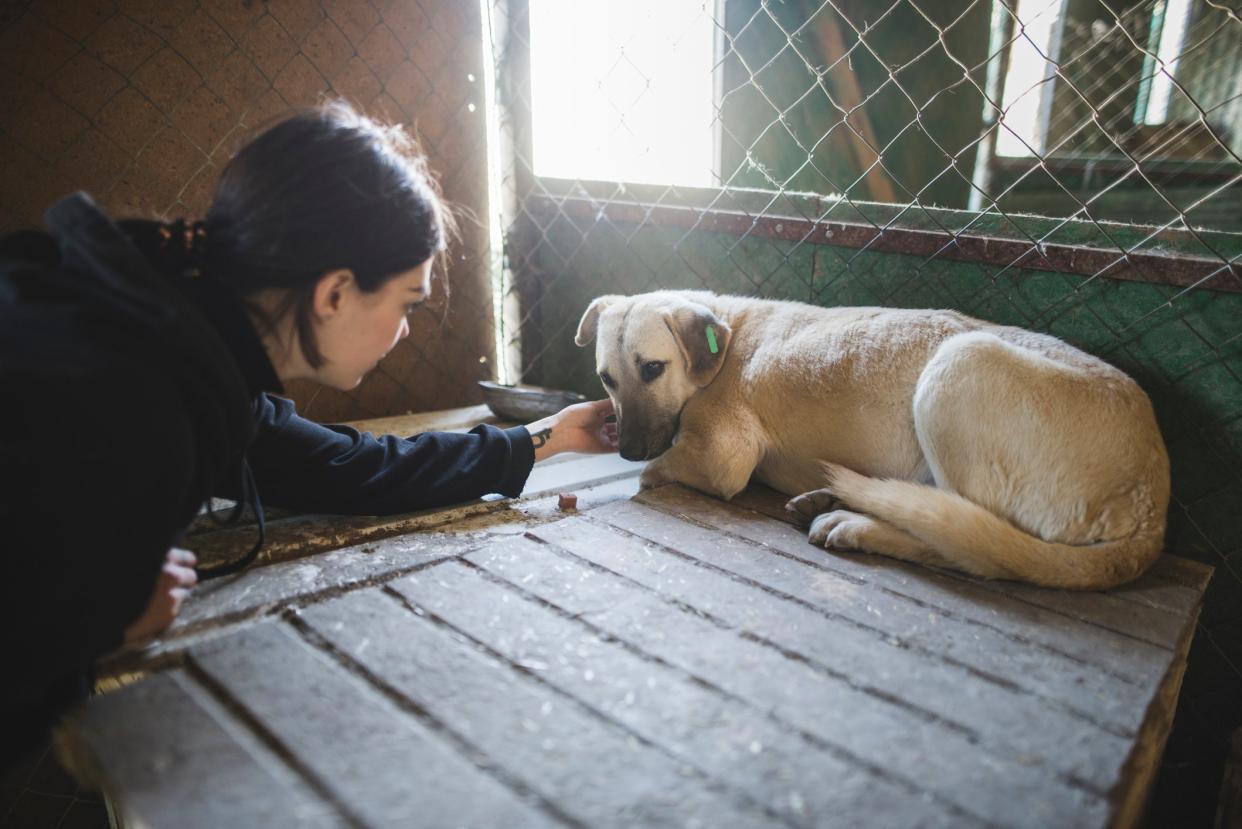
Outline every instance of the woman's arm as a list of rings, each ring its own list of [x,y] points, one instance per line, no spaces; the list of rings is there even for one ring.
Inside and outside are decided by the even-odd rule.
[[[262,501],[267,505],[338,514],[391,514],[463,502],[494,492],[514,497],[520,494],[534,462],[562,451],[601,452],[615,448],[615,426],[603,422],[612,410],[608,401],[578,405],[529,426],[502,429],[482,424],[466,434],[430,432],[410,437],[375,436],[344,426],[325,426],[297,416],[291,401],[264,395],[256,403],[257,436],[248,453]],[[236,495],[224,489],[220,495]]]
[[[615,411],[610,400],[605,399],[571,406],[556,414],[526,426],[532,437],[536,461],[543,460],[561,452],[602,453],[617,451],[617,431],[615,422],[611,418]]]

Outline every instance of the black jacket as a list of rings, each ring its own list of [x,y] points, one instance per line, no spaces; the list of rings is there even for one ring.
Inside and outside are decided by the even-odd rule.
[[[162,274],[142,237],[156,227],[150,223],[113,223],[82,193],[55,204],[45,217],[49,232],[24,232],[0,240],[0,588],[0,630],[4,630],[5,681],[0,692],[3,765],[41,735],[66,704],[83,695],[90,663],[121,643],[123,629],[140,614],[155,585],[164,556],[210,495],[237,496],[246,458],[263,503],[308,511],[357,514],[389,514],[468,500],[492,492],[518,496],[535,460],[526,428],[477,427],[468,434],[429,433],[408,438],[374,438],[347,427],[319,425],[299,417],[289,400],[267,394],[280,384],[240,301],[214,280]]]

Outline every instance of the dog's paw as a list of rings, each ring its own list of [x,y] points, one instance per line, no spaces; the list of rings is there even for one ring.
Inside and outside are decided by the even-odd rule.
[[[866,550],[865,540],[867,534],[874,526],[874,521],[870,517],[857,513],[838,509],[818,516],[811,523],[808,535],[809,543],[834,550]]]
[[[786,503],[785,508],[802,525],[808,525],[817,517],[832,511],[838,506],[839,502],[832,489],[824,488],[804,493],[791,499]]]
[[[672,479],[665,475],[661,469],[655,462],[651,462],[644,468],[640,474],[639,482],[641,490],[651,489],[672,482]]]

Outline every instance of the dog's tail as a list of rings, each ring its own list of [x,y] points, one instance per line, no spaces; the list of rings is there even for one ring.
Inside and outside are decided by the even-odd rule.
[[[977,576],[1018,580],[1047,587],[1100,590],[1120,585],[1139,576],[1158,557],[1163,545],[1164,520],[1148,522],[1136,533],[1126,538],[1081,545],[1045,541],[1023,530],[981,506],[957,494],[931,486],[906,481],[870,478],[834,465],[824,464],[833,493],[848,507],[885,521],[922,541],[954,567]]]

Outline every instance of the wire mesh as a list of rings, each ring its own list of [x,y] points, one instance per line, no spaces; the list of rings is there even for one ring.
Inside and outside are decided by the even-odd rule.
[[[632,140],[639,157],[691,130],[683,123],[640,134],[642,95],[654,95],[669,73],[643,62],[642,38],[690,29],[694,14],[710,23],[713,60],[692,70],[712,76],[714,149],[699,160],[712,186],[674,184],[681,170],[623,182],[609,179],[610,161],[583,151],[576,170],[540,139],[540,120],[554,118],[538,65],[548,47],[535,2],[490,3],[506,151],[502,182],[506,191],[503,353],[513,378],[600,394],[590,357],[571,346],[577,319],[593,295],[690,288],[826,304],[942,307],[1058,335],[1135,375],[1153,398],[1175,469],[1167,548],[1215,566],[1154,811],[1184,817],[1188,791],[1198,823],[1209,822],[1228,733],[1242,722],[1242,472],[1242,19],[1237,4],[1204,0],[1109,3],[1080,0],[891,0],[882,4],[845,0],[724,0],[637,8],[641,26],[605,23],[575,33],[602,57],[572,66],[582,88],[608,101],[594,121],[572,116],[552,123],[584,146],[615,147],[617,134]],[[637,82],[617,83],[621,71]]]
[[[422,316],[414,332],[352,397],[298,389],[303,413],[330,421],[477,402],[474,379],[503,378],[601,393],[588,356],[571,345],[577,318],[593,295],[680,287],[834,304],[943,307],[1059,335],[1138,377],[1155,402],[1175,468],[1168,548],[1217,568],[1202,616],[1164,774],[1198,796],[1213,791],[1228,731],[1242,722],[1242,433],[1242,17],[1236,0],[884,0],[706,0],[601,4],[641,11],[640,25],[586,27],[548,42],[528,22],[541,3],[564,15],[596,3],[547,0],[267,0],[91,0],[75,4],[19,0],[0,5],[0,231],[37,223],[44,207],[69,189],[88,188],[112,213],[198,215],[205,209],[214,177],[238,140],[272,116],[332,94],[415,129],[452,200],[485,217],[489,200],[503,230],[503,262],[494,257],[485,223],[465,222],[466,237],[453,253],[448,321]],[[707,101],[709,140],[670,174],[628,180],[589,160],[575,173],[536,141],[542,105],[534,63],[579,41],[602,61],[570,68],[590,90],[570,107],[606,115],[550,125],[583,147],[635,145],[638,162],[693,131],[676,110],[649,133],[648,104],[681,79],[650,62],[706,36],[707,59],[690,71]],[[489,148],[498,172],[488,191]],[[705,101],[682,100],[687,114]]]

